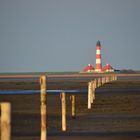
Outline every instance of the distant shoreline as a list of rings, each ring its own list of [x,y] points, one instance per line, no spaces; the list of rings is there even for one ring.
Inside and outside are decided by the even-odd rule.
[[[61,72],[63,73],[0,73],[0,78],[24,78],[28,77],[26,78],[36,77],[40,77],[42,75],[46,75],[48,77],[87,77],[96,76],[94,77],[99,76],[97,77],[102,76],[109,76],[113,75],[120,76],[140,76],[140,74],[125,74],[121,73],[123,74],[111,73],[65,73]]]

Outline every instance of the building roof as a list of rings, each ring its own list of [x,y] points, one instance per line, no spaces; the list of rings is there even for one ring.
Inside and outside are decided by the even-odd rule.
[[[83,70],[83,72],[88,72],[94,70],[94,67],[90,64],[88,64]]]
[[[106,65],[107,66],[103,67],[102,71],[113,70],[113,68],[110,64],[106,64]]]

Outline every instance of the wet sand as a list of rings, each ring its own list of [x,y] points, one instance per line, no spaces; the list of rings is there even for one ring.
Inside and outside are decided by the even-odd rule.
[[[118,81],[111,82],[101,87],[96,90],[96,98],[93,105],[91,110],[87,110],[87,94],[84,93],[78,94],[75,93],[76,97],[76,119],[71,119],[70,94],[67,94],[67,132],[61,132],[61,109],[60,98],[58,94],[47,94],[47,110],[48,118],[47,116],[48,130],[48,140],[64,139],[71,140],[71,139],[75,140],[79,139],[80,140],[94,140],[92,139],[99,140],[136,140],[140,139],[140,80],[134,80],[134,78],[119,78]],[[0,95],[0,101],[10,101],[12,105],[12,140],[35,140],[40,139],[40,95],[33,94],[31,95]],[[50,78],[47,85],[48,89],[73,89],[77,88],[83,89],[87,88],[87,82],[90,78],[79,79],[77,80],[67,79],[56,79]],[[18,81],[10,82],[12,81],[0,82],[0,89],[10,89],[39,89],[39,84],[36,80],[26,82]]]

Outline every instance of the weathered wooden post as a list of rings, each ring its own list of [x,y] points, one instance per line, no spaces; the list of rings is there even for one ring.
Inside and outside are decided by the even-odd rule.
[[[71,106],[72,118],[75,119],[76,115],[76,100],[75,95],[71,95],[70,98],[71,102]]]
[[[106,85],[106,76],[104,77],[105,79],[105,81],[104,81]]]
[[[117,80],[117,76],[115,76],[115,80]]]
[[[88,109],[91,109],[91,100],[92,88],[92,82],[88,82]]]
[[[11,104],[7,102],[2,103],[0,105],[1,115],[0,119],[1,118],[0,122],[1,140],[11,140]]]
[[[94,81],[91,81],[91,99],[90,97],[91,101],[91,105],[93,102],[93,96],[94,92],[93,94],[94,88]]]
[[[1,103],[0,105],[0,140],[1,140]]]
[[[109,81],[109,77],[107,75],[106,79],[107,77],[107,84]]]
[[[109,83],[109,77],[108,75],[107,80]]]
[[[112,76],[113,78],[112,74],[110,77],[110,81],[114,81],[113,80]]]
[[[99,87],[99,78],[97,78],[97,87]]]
[[[97,87],[99,87],[99,78],[97,78]]]
[[[62,110],[62,131],[66,131],[66,96],[64,92],[60,93],[61,102]]]
[[[113,74],[113,82],[115,80],[115,76]]]
[[[40,88],[41,92],[41,97],[40,95],[41,99],[40,97],[41,101],[41,140],[47,140],[47,126],[46,117],[47,113],[46,106],[46,76],[44,75],[40,77],[40,82],[41,90]]]
[[[99,83],[98,85],[99,82],[97,77],[96,82],[96,86],[99,87]]]
[[[96,80],[93,80],[92,83],[92,91],[91,102],[92,104],[95,99],[95,95],[96,85]]]
[[[94,84],[93,88],[94,86],[93,91],[93,100],[95,100],[95,95],[96,85],[96,81],[94,81],[93,86]]]
[[[103,78],[102,76],[101,80],[102,86],[104,83]]]
[[[109,75],[107,78],[107,82],[109,82]]]
[[[101,77],[101,83],[103,86],[103,77]]]
[[[101,85],[101,82],[99,77],[98,79],[98,87],[102,86]]]
[[[96,90],[97,87],[97,79],[94,80],[94,86]]]
[[[100,87],[102,83],[101,82],[101,78],[99,78],[100,84],[99,83]]]
[[[103,84],[105,84],[105,77],[103,77]]]
[[[108,82],[107,75],[106,77],[106,84]]]
[[[115,80],[115,76],[114,74],[112,80],[114,81]]]
[[[103,85],[102,78],[101,76],[100,80],[101,82],[101,87]]]
[[[114,75],[112,75],[112,81],[114,81]]]

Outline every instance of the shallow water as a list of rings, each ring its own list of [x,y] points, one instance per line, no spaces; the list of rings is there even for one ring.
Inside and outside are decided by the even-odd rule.
[[[8,95],[15,94],[40,94],[40,90],[0,90],[0,94],[7,94],[5,95],[10,94]],[[87,90],[86,89],[84,90],[85,89],[81,90],[76,89],[78,90],[62,90],[58,89],[60,90],[46,90],[46,93],[49,94],[58,94],[62,92],[69,93],[87,93]]]

